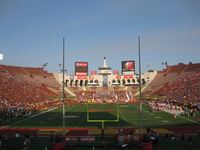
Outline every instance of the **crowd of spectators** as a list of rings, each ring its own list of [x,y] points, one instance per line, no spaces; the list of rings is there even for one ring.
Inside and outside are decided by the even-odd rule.
[[[173,83],[169,83],[164,87],[158,91],[157,91],[156,95],[157,94],[165,97],[160,101],[158,101],[155,103],[150,105],[154,108],[162,109],[163,107],[170,109],[179,110],[181,114],[182,113],[189,115],[195,114],[196,111],[200,111],[200,72],[191,72],[190,74],[184,77],[180,78],[174,82]]]
[[[168,112],[174,115],[174,117],[175,119],[177,115],[186,115],[191,117],[195,117],[198,110],[199,111],[200,111],[200,109],[198,109],[198,107],[192,105],[186,104],[183,103],[170,100],[165,100],[161,99],[163,100],[146,101],[146,103],[148,103],[151,107],[153,112],[164,111]]]
[[[29,82],[23,81],[19,79],[14,76],[8,74],[4,74],[0,73],[0,115],[1,121],[0,119],[0,124],[4,123],[8,123],[9,121],[10,120],[24,116],[26,116],[30,115],[35,112],[48,109],[59,104],[59,102],[55,101],[52,97],[56,96],[56,94],[50,91],[45,85],[41,85],[39,86]]]
[[[132,93],[131,92],[123,91],[81,91],[83,92],[78,92],[77,95],[75,102],[78,103],[135,103],[136,101]]]
[[[58,95],[47,88],[47,86],[43,84],[36,84],[36,83],[23,80],[15,75],[5,72],[0,72],[0,124],[6,124],[15,119],[28,116],[39,111],[43,111],[55,107],[62,105],[60,99],[53,97],[58,97]],[[127,91],[119,90],[110,91],[106,90],[102,90],[100,91],[96,90],[90,91],[76,91],[77,96],[75,100],[71,99],[72,100],[68,99],[67,104],[89,103],[87,102],[94,103],[134,103],[135,99],[132,93]]]
[[[163,96],[165,96],[160,99],[155,100],[151,101],[144,101],[147,103],[151,106],[153,112],[154,111],[166,111],[174,115],[174,119],[178,115],[186,115],[191,117],[195,117],[197,111],[200,111],[200,92],[199,94],[200,88],[200,72],[192,72],[188,75],[180,78],[174,82],[170,83],[167,84],[156,92],[157,95]]]
[[[200,72],[194,72],[196,73],[191,73],[190,75],[183,77],[172,83],[170,83],[163,88],[162,89],[159,94],[162,95],[164,95],[168,98],[166,99],[171,99],[179,101],[188,101],[196,103],[200,102]]]

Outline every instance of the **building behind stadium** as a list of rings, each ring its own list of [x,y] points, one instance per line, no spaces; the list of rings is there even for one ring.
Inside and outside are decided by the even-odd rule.
[[[88,66],[89,68],[89,63],[87,62],[82,62],[78,61],[74,63],[75,72],[74,75],[70,75],[66,74],[65,77],[65,82],[67,87],[87,87],[85,86],[91,87],[95,87],[120,86],[134,86],[139,84],[140,83],[139,76],[135,71],[135,62],[134,60],[130,60],[122,61],[121,64],[121,72],[118,70],[112,70],[112,68],[107,65],[107,62],[105,57],[104,56],[103,65],[104,66],[99,67],[97,71],[95,70],[91,70],[89,74]],[[142,78],[141,83],[144,84],[149,83],[155,76],[157,72],[152,70],[147,72],[142,75]],[[60,73],[59,76],[59,80],[61,83],[62,77],[62,73]]]

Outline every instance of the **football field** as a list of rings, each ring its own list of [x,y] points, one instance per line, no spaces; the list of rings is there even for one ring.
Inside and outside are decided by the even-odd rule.
[[[120,127],[129,128],[127,127],[140,128],[140,118],[143,127],[160,127],[175,126],[200,125],[200,123],[197,121],[200,116],[200,114],[198,114],[194,117],[179,116],[175,119],[172,114],[165,112],[152,112],[150,107],[146,105],[143,105],[142,114],[140,117],[139,104],[118,104],[120,105],[114,104],[81,104],[79,105],[66,106],[65,124],[66,128],[101,128],[101,120],[105,120],[105,127]],[[35,115],[27,117],[26,119],[20,120],[9,125],[8,127],[33,128],[61,128],[63,124],[62,113],[62,107],[56,108],[49,111],[39,113]],[[88,120],[96,120],[96,122],[88,122]]]

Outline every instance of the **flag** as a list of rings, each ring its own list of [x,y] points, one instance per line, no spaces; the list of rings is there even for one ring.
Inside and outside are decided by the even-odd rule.
[[[117,101],[118,99],[118,97],[116,93],[115,98]]]
[[[3,60],[3,54],[0,53],[0,60]]]
[[[93,102],[95,98],[95,93],[93,93],[93,100],[92,98]]]
[[[130,99],[130,98],[128,94],[128,92],[126,92],[126,96],[129,101]]]

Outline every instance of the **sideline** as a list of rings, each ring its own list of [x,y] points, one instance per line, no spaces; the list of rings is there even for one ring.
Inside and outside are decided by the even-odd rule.
[[[39,113],[32,115],[24,119],[14,122],[0,128],[6,128],[11,126],[22,122],[30,119],[38,116],[43,114],[54,110],[58,108],[59,107],[55,107],[48,110],[44,111],[43,111]]]
[[[195,120],[190,119],[179,115],[176,116],[184,120],[186,120],[193,123],[200,124],[200,122],[199,122]],[[173,114],[169,112],[164,110],[164,111],[161,112],[165,112],[169,114],[173,115]],[[135,107],[139,109],[139,107],[137,106],[133,106]],[[141,110],[146,113],[148,113],[144,110]],[[142,104],[145,105],[147,104]]]
[[[195,120],[190,119],[179,115],[177,116],[185,120],[198,124],[200,124],[200,122],[199,122]]]
[[[198,121],[187,118],[180,115],[180,113],[177,113],[176,116],[184,120],[186,120],[193,123],[200,124],[200,122],[198,122]],[[173,113],[176,113],[175,110],[173,112],[167,111],[164,109],[164,112],[168,113],[173,115]]]

